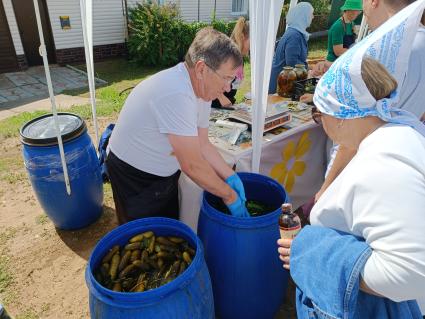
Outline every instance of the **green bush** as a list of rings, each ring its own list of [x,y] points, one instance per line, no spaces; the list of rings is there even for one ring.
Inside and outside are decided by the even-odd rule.
[[[129,33],[128,48],[130,56],[132,59],[144,65],[153,66],[167,66],[174,65],[178,62],[183,60],[185,54],[196,34],[200,29],[209,25],[225,34],[230,35],[235,25],[235,21],[227,22],[220,20],[213,19],[211,24],[200,22],[186,23],[181,19],[179,11],[175,4],[170,4],[160,5],[148,1],[138,4],[129,10]]]
[[[177,62],[177,56],[175,53],[176,49],[179,50],[179,43],[175,36],[179,29],[178,22],[180,19],[178,11],[175,5],[169,4],[161,6],[154,3],[139,3],[129,11],[129,34],[128,49],[130,54],[134,59],[139,61],[146,65],[158,65],[163,66],[169,63],[173,64]]]
[[[310,2],[314,9],[314,18],[311,25],[307,30],[309,32],[313,32],[325,30],[327,29],[327,24],[328,18],[330,11],[330,0],[304,0],[304,2]],[[279,24],[277,34],[277,40],[283,35],[286,26],[286,22],[285,18],[289,9],[289,2],[288,4],[283,5]]]
[[[314,14],[317,15],[328,15],[330,12],[331,4],[329,0],[311,0],[307,2],[309,2],[311,3],[314,9]]]

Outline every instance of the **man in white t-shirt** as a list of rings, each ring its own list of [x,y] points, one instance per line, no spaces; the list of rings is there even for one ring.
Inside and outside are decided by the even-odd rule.
[[[420,120],[425,114],[425,103],[422,96],[425,91],[425,28],[423,25],[417,32],[410,57],[406,80],[399,85],[400,97],[398,105],[403,109],[415,114]],[[363,0],[363,13],[370,29],[375,30],[391,17],[414,1],[415,0]],[[315,197],[316,202],[318,199],[351,160],[356,153],[357,150],[348,149],[335,144],[330,151],[330,157],[328,167],[323,185]],[[425,14],[422,19],[422,24],[425,24]]]
[[[211,100],[216,98],[225,91],[229,91],[237,69],[242,63],[242,57],[236,45],[225,35],[211,28],[204,28],[197,34],[186,55],[184,62],[156,74],[137,85],[128,97],[118,119],[109,142],[109,154],[106,162],[112,187],[118,220],[120,224],[139,218],[151,216],[161,216],[178,218],[178,181],[180,169],[202,188],[221,198],[234,216],[248,216],[244,203],[245,197],[243,186],[238,177],[226,163],[208,138],[208,130]]]

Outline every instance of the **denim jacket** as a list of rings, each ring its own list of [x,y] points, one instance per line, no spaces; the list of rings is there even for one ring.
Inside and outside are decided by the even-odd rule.
[[[382,319],[386,318],[403,319],[423,319],[416,301],[394,302],[387,298],[370,295],[359,290],[360,275],[368,258],[370,257],[372,250],[364,241],[350,234],[327,228],[316,226],[306,226],[297,236],[292,243],[290,259],[291,265],[291,275],[297,286],[296,301],[298,319],[311,318],[342,319]]]

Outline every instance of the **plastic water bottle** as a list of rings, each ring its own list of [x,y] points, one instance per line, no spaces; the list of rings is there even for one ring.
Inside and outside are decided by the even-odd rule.
[[[301,229],[301,222],[299,217],[293,212],[292,208],[292,204],[288,203],[284,203],[282,206],[282,212],[279,218],[279,224],[280,234],[282,239],[293,239]]]

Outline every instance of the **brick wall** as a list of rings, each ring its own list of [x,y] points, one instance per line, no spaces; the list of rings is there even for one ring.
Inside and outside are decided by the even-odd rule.
[[[116,44],[112,44],[95,46],[93,48],[93,57],[95,62],[106,59],[111,57],[124,56],[126,53],[126,47],[124,43],[120,43]],[[81,62],[85,61],[84,47],[77,47],[79,48],[60,49],[56,51],[56,61],[59,65],[63,65],[71,63]]]

